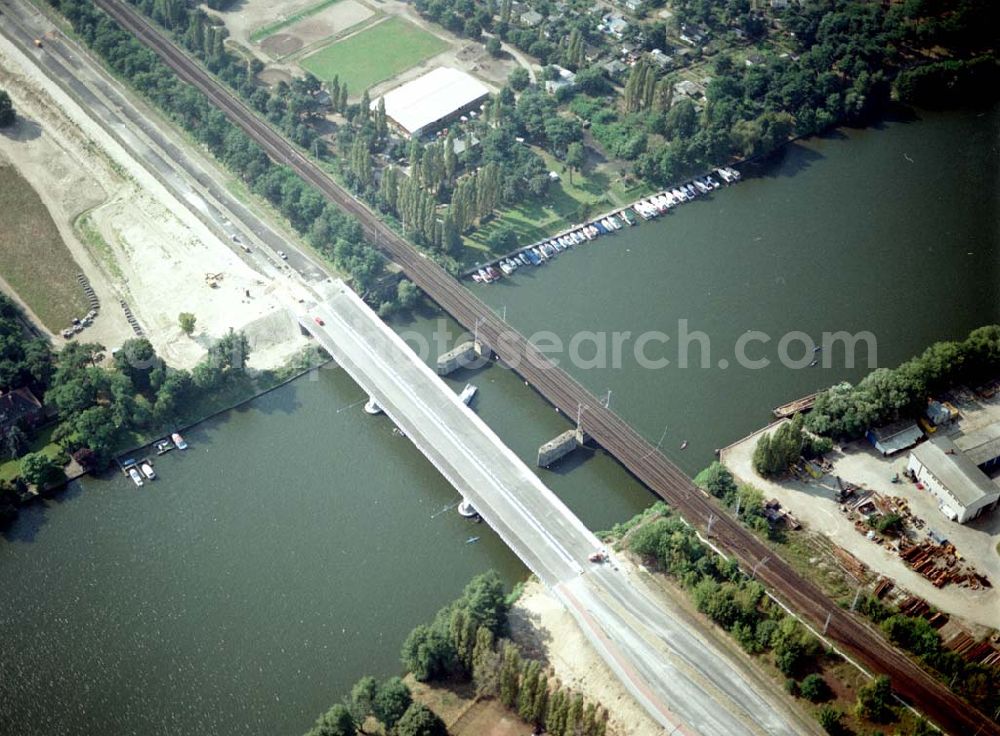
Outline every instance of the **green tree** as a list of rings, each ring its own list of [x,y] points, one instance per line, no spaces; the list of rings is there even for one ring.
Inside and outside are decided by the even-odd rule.
[[[536,702],[538,685],[541,674],[539,662],[531,660],[525,663],[517,704],[519,716],[526,722],[534,723],[537,716]]]
[[[824,678],[818,674],[814,673],[805,677],[799,686],[799,691],[802,697],[812,702],[819,702],[827,699],[830,695],[830,689]]]
[[[472,674],[478,696],[495,697],[499,692],[499,679],[501,660],[499,653],[495,650],[495,638],[491,631],[485,626],[480,626],[477,632],[472,661]]]
[[[842,729],[842,713],[837,709],[828,705],[821,707],[817,713],[817,720],[822,728],[828,733],[836,735],[841,733]]]
[[[380,685],[375,695],[372,705],[374,716],[388,729],[393,729],[412,703],[412,695],[405,683],[398,677],[394,677],[387,680]]]
[[[489,54],[495,58],[499,58],[502,53],[502,48],[501,41],[495,36],[491,36],[486,42],[485,47]]]
[[[65,479],[62,468],[52,459],[44,453],[30,453],[21,458],[20,465],[20,476],[28,483],[41,490],[60,481]]]
[[[187,312],[183,312],[179,314],[178,321],[181,330],[188,336],[192,335],[195,329],[196,323],[196,318],[194,314]]]
[[[895,714],[891,706],[892,693],[890,677],[882,675],[876,678],[869,683],[859,688],[856,708],[858,716],[877,723],[884,723],[895,719]]]
[[[355,724],[347,707],[340,704],[336,704],[318,718],[313,728],[308,732],[307,736],[355,736],[356,732]]]
[[[230,328],[228,332],[211,346],[204,362],[208,363],[223,374],[235,375],[244,373],[251,350],[249,340],[245,332],[241,331],[236,331]]]
[[[694,478],[695,484],[704,489],[714,496],[721,499],[729,505],[736,499],[737,485],[733,476],[729,470],[718,461],[714,461]]]
[[[363,723],[366,717],[374,712],[374,703],[378,690],[378,684],[374,677],[368,676],[362,678],[352,687],[350,695],[350,713],[356,723]]]
[[[414,702],[395,726],[395,736],[448,736],[448,732],[444,723],[438,716],[425,706]]]
[[[4,90],[0,89],[0,128],[13,125],[16,119],[16,112],[8,93]]]
[[[516,647],[510,643],[505,643],[503,650],[499,681],[499,690],[500,700],[509,708],[514,709],[518,701],[520,686],[521,659]]]
[[[29,446],[29,437],[19,424],[13,424],[7,429],[2,438],[2,444],[0,444],[0,455],[12,459],[18,459],[27,453]]]
[[[158,357],[151,343],[145,338],[128,339],[123,343],[120,349],[114,353],[114,362],[117,369],[123,374],[128,377],[135,388],[140,391],[147,391],[150,387],[150,372],[163,364]]]
[[[427,681],[446,675],[454,658],[454,653],[451,643],[444,634],[427,625],[419,625],[411,631],[404,643],[402,651],[402,662],[407,671],[411,672],[418,681]]]
[[[513,90],[518,91],[522,91],[527,88],[530,83],[530,77],[528,72],[525,68],[518,66],[510,72],[508,79],[508,83]]]
[[[578,141],[574,141],[567,146],[565,161],[570,173],[570,182],[572,185],[572,175],[573,171],[582,172],[586,161],[585,151],[582,143]]]

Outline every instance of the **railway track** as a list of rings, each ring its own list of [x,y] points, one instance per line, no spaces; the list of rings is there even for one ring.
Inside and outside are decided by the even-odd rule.
[[[648,441],[504,321],[465,287],[381,221],[377,214],[345,190],[170,41],[142,15],[121,0],[94,0],[95,4],[153,50],[185,81],[200,90],[236,124],[258,143],[274,161],[288,166],[332,201],[358,219],[367,238],[402,267],[408,277],[467,330],[475,331],[503,362],[516,371],[548,401],[570,417],[581,411],[583,428],[637,478],[682,515],[692,525],[704,531],[712,517],[712,541],[746,567],[755,569],[757,578],[775,592],[783,602],[820,629],[828,620],[827,637],[871,671],[890,675],[895,690],[941,728],[957,735],[1000,736],[1000,726],[954,695],[947,687],[889,644],[876,630],[860,617],[843,610],[724,511]]]

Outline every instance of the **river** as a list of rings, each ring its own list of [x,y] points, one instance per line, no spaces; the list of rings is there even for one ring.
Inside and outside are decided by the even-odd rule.
[[[159,480],[139,490],[118,475],[84,481],[56,499],[25,509],[0,542],[0,718],[5,734],[300,734],[362,674],[396,674],[399,648],[408,631],[458,594],[469,577],[492,566],[511,584],[525,575],[524,568],[487,528],[461,520],[451,507],[458,495],[386,420],[361,413],[362,392],[339,369],[318,371],[186,434],[193,448],[158,460]],[[676,339],[679,318],[710,336],[713,368],[643,369],[627,351],[620,368],[569,369],[624,415],[690,473],[708,463],[714,450],[767,421],[769,407],[866,370],[834,365],[800,369],[717,367],[746,329],[761,330],[774,337],[754,354],[776,356],[773,345],[787,331],[869,330],[876,336],[878,364],[893,365],[936,339],[959,337],[975,325],[1000,319],[1000,241],[997,206],[997,113],[923,114],[921,119],[799,143],[747,181],[681,208],[667,218],[585,245],[542,268],[478,292],[522,331],[548,330],[568,342],[577,331],[660,330]],[[481,387],[475,408],[521,457],[532,463],[537,446],[569,425],[510,371],[495,365],[451,379],[456,391],[469,379]],[[599,451],[579,454],[540,476],[593,528],[605,528],[647,506],[653,499],[623,469]],[[396,326],[417,342],[441,328],[441,318],[430,310]]]

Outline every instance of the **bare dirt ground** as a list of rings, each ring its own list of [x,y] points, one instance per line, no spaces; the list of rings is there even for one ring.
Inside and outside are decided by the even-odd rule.
[[[570,613],[542,584],[533,579],[529,582],[511,612],[512,637],[523,649],[526,655],[546,663],[561,682],[606,708],[609,712],[608,733],[618,736],[661,736],[665,731],[632,697],[594,649]],[[649,574],[623,556],[619,563],[628,569],[628,575],[643,575],[650,583],[650,589],[658,593],[663,606],[673,609],[701,634],[742,663],[744,670],[761,691],[770,691],[772,701],[785,702],[789,722],[798,724],[802,734],[820,734],[816,724],[801,712],[772,678],[761,672],[732,640],[688,605],[684,593],[671,587],[670,581]]]
[[[0,153],[10,160],[41,195],[73,254],[102,302],[100,318],[77,339],[100,342],[110,351],[134,335],[119,305],[120,299],[127,302],[156,349],[172,366],[191,367],[205,354],[207,346],[230,328],[247,330],[254,350],[250,365],[259,368],[280,365],[306,342],[288,315],[292,285],[264,286],[262,277],[239,258],[116,141],[5,39],[0,38],[0,80],[33,133],[19,138],[0,137]],[[84,212],[107,246],[83,243],[72,226]],[[176,321],[180,311],[194,312],[199,324],[192,339],[183,334]],[[222,274],[218,289],[205,284],[205,274]]]
[[[338,35],[350,28],[372,17],[375,13],[370,7],[356,0],[338,0],[340,1],[314,15],[303,19],[262,40],[259,46],[273,58],[282,58],[330,37]]]
[[[1000,561],[994,548],[1000,539],[1000,515],[994,514],[969,525],[961,525],[951,522],[940,513],[932,496],[907,482],[894,484],[889,481],[898,472],[901,478],[909,455],[905,451],[892,458],[884,458],[866,441],[851,443],[826,457],[833,463],[833,473],[808,482],[792,479],[775,482],[761,477],[752,469],[752,453],[761,432],[776,429],[777,423],[768,430],[762,430],[723,450],[720,459],[739,479],[761,489],[766,498],[774,498],[810,528],[822,534],[866,564],[872,571],[890,578],[899,586],[920,597],[941,610],[980,625],[996,627],[1000,621],[1000,591],[997,587],[976,591],[953,585],[935,589],[931,582],[908,567],[893,550],[875,544],[858,532],[836,502],[836,477],[886,495],[904,497],[909,503],[911,510],[927,524],[920,538],[930,528],[942,533],[954,543],[958,551],[990,579],[994,586],[1000,585]]]
[[[201,6],[203,10],[223,20],[233,40],[247,47],[251,47],[250,35],[260,28],[301,12],[317,4],[321,0],[245,0],[235,4],[232,10],[224,11],[213,10],[204,5]]]

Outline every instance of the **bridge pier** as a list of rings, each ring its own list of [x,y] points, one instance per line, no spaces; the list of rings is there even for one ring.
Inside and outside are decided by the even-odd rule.
[[[537,463],[538,467],[548,467],[555,462],[569,454],[578,447],[590,440],[589,435],[578,428],[566,431],[542,445],[538,450]]]
[[[458,513],[465,518],[474,518],[478,516],[478,513],[471,503],[467,499],[463,498],[462,502],[457,506]]]
[[[461,343],[451,350],[446,352],[439,356],[436,362],[436,371],[439,376],[447,375],[460,368],[469,368],[479,367],[489,360],[491,352],[481,341],[470,340]]]

